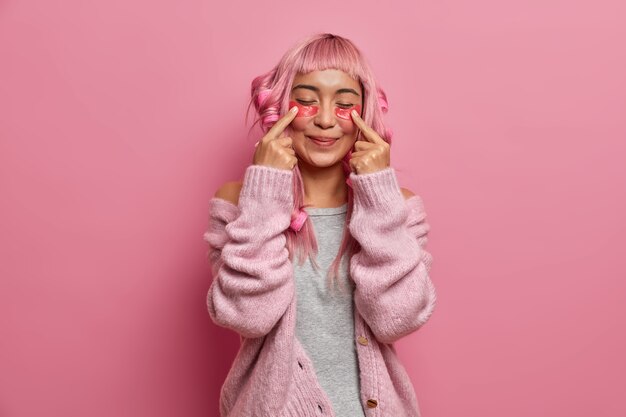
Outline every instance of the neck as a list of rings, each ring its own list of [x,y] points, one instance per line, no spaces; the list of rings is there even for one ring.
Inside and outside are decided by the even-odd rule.
[[[301,174],[304,188],[304,204],[309,204],[315,207],[338,207],[348,202],[348,187],[346,183],[346,179],[341,162],[332,166],[326,167],[315,167],[303,164],[298,165]]]

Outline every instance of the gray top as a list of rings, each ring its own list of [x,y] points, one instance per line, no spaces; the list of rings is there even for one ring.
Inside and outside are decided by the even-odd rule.
[[[326,274],[339,249],[346,217],[347,203],[339,207],[327,208],[311,207],[305,209],[312,221],[319,251],[316,259],[321,271],[316,273],[308,257],[300,267],[295,257],[293,262],[297,301],[296,336],[311,359],[320,385],[331,401],[335,415],[343,417],[365,417],[360,398],[359,371],[355,340],[353,302],[353,284],[349,277],[348,261],[345,255],[339,269],[340,275],[338,279],[345,291],[341,292],[338,286],[332,294],[328,286]]]

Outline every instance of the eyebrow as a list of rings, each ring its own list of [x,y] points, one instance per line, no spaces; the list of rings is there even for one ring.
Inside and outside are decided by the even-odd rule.
[[[311,85],[303,84],[299,84],[292,88],[292,92],[299,88],[306,89],[308,89],[319,93],[319,88],[315,86]],[[360,96],[354,89],[350,88],[341,88],[337,90],[335,94],[348,93],[355,94],[353,95]]]

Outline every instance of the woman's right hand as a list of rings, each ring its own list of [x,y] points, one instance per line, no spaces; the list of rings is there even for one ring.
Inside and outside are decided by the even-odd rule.
[[[260,141],[255,144],[256,148],[253,158],[253,165],[264,165],[282,169],[291,170],[297,164],[297,158],[292,147],[292,138],[285,135],[284,131],[294,118],[298,112],[298,108],[295,106],[275,123]]]

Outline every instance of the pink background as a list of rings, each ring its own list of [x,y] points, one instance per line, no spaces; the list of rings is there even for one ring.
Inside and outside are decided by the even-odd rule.
[[[626,217],[626,52],[625,7],[621,1],[445,1],[389,3],[374,1],[312,2],[240,2],[111,0],[107,2],[7,0],[0,3],[0,197],[2,240],[0,270],[0,416],[126,417],[153,416],[217,416],[219,389],[238,347],[238,336],[212,324],[204,303],[210,280],[204,240],[208,201],[222,182],[241,178],[259,132],[249,135],[244,119],[251,78],[271,68],[290,45],[311,32],[330,31],[351,38],[364,52],[390,98],[388,120],[396,135],[391,159],[402,185],[423,196],[431,225],[429,247],[435,260],[431,275],[440,296],[437,310],[425,327],[397,343],[397,349],[412,378],[424,417],[624,416],[626,299]]]

